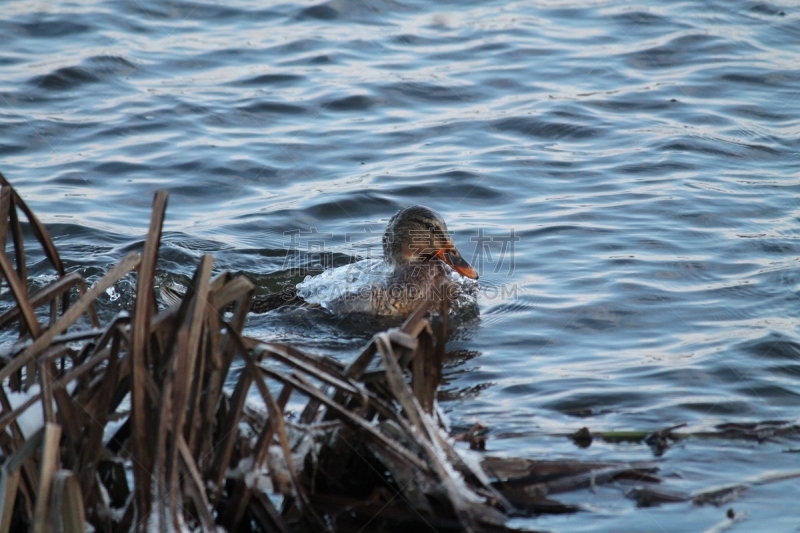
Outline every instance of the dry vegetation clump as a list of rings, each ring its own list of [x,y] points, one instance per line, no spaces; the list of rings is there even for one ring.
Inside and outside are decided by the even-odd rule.
[[[505,521],[515,515],[576,510],[548,498],[554,493],[623,478],[656,481],[647,467],[485,458],[483,463],[464,459],[436,414],[435,399],[442,369],[449,302],[426,302],[398,328],[378,333],[350,365],[284,345],[262,342],[242,334],[255,289],[249,280],[224,272],[212,277],[212,256],[203,256],[180,304],[158,311],[154,278],[168,194],[157,192],[143,253],[130,253],[90,288],[77,273],[66,273],[48,232],[0,174],[0,273],[15,302],[0,318],[3,331],[18,330],[18,340],[0,352],[0,532],[84,531],[89,525],[98,531],[357,531],[361,530],[406,531],[422,525],[440,531],[505,531]],[[136,298],[130,310],[101,321],[95,311],[95,300],[127,274],[136,273]],[[33,235],[52,266],[56,279],[36,292],[29,292],[24,230]],[[304,400],[300,414],[290,420],[285,413],[288,402]],[[40,415],[40,425],[24,434],[21,421]],[[444,318],[435,325],[427,318],[432,307]],[[261,402],[247,401],[255,393]],[[235,382],[232,393],[224,383]]]

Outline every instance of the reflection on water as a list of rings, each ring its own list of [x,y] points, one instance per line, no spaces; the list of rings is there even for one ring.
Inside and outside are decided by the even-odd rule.
[[[4,6],[0,60],[0,168],[48,225],[69,269],[94,279],[142,242],[155,189],[171,191],[160,279],[185,281],[202,253],[214,253],[217,267],[250,276],[262,294],[299,281],[286,232],[325,232],[324,250],[334,267],[370,256],[370,244],[400,207],[421,202],[443,213],[458,249],[481,273],[480,315],[456,325],[441,397],[454,425],[488,424],[491,452],[545,457],[653,459],[648,446],[596,443],[583,451],[561,436],[579,429],[655,429],[686,421],[694,431],[726,421],[796,420],[800,378],[798,201],[800,11],[788,2],[472,2],[465,3],[327,1],[310,4],[233,2],[225,6],[174,0],[49,5],[19,2]],[[779,453],[797,444],[686,441],[664,453],[661,472],[688,492],[771,469],[796,468],[795,454]],[[616,486],[574,497],[593,512],[527,521],[526,527],[592,531],[704,529],[720,521],[720,509],[677,505],[635,511]],[[349,359],[387,321],[346,320],[314,310],[294,309],[251,317],[249,333]],[[767,530],[793,527],[795,480],[753,489],[735,503]],[[130,303],[132,280],[125,279],[100,310],[110,314]],[[33,257],[34,287],[44,283],[45,261]],[[519,240],[502,252],[502,238],[512,232]]]

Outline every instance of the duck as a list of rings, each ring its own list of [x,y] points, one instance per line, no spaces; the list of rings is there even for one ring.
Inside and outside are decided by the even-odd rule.
[[[321,307],[334,314],[356,313],[384,317],[402,317],[410,315],[426,298],[432,298],[445,277],[466,278],[476,286],[479,274],[464,258],[454,244],[443,217],[431,208],[421,205],[412,205],[397,212],[389,221],[382,237],[383,259],[368,259],[326,271],[316,276],[307,276],[304,281],[281,292],[256,298],[253,303],[252,312],[263,313],[285,305]]]
[[[442,288],[442,281],[447,278],[458,283],[451,284],[451,310],[471,306],[470,296],[476,292],[479,274],[463,257],[453,242],[444,219],[433,209],[420,205],[412,205],[397,212],[389,221],[382,237],[383,258],[367,259],[329,270],[315,276],[307,276],[302,282],[278,292],[254,297],[250,311],[259,315],[284,307],[319,308],[340,316],[354,313],[379,317],[404,317],[409,315],[426,299],[434,297]],[[165,284],[159,287],[163,303],[168,306],[180,304],[186,288]],[[468,295],[462,304],[459,297],[463,294]]]

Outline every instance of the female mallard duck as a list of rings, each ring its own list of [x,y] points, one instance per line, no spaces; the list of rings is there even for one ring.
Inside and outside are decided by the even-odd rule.
[[[421,303],[434,295],[443,279],[454,271],[475,281],[479,275],[460,254],[448,233],[446,223],[439,214],[427,207],[416,205],[401,210],[390,219],[382,239],[384,258],[380,260],[365,260],[327,271],[315,277],[308,277],[295,288],[254,302],[253,311],[263,312],[284,304],[317,305],[337,314],[352,312],[383,316],[404,316],[409,314]]]
[[[309,276],[295,287],[288,288],[280,292],[254,298],[251,311],[261,314],[284,306],[322,307],[336,314],[357,313],[379,316],[406,316],[415,310],[425,299],[433,297],[441,288],[441,282],[454,271],[466,278],[477,280],[478,274],[461,255],[450,238],[445,222],[439,214],[427,207],[416,205],[401,210],[390,219],[382,239],[384,259],[368,259],[326,271],[316,277]],[[168,305],[174,305],[182,299],[183,294],[174,287],[163,285],[161,291],[163,301]],[[451,297],[474,292],[478,284],[462,279],[455,285],[456,294],[450,293]],[[462,305],[470,306],[475,302],[460,304],[458,298],[454,302],[456,309]]]

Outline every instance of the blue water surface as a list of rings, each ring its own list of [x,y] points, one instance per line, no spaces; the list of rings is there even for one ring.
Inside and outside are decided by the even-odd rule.
[[[296,2],[86,1],[74,2],[9,2],[0,16],[0,169],[51,230],[68,268],[95,280],[144,240],[154,191],[163,187],[171,192],[159,279],[186,280],[203,253],[214,253],[216,270],[229,269],[253,278],[262,294],[302,278],[297,269],[324,268],[380,253],[379,240],[387,219],[403,206],[422,202],[443,214],[461,251],[481,272],[480,317],[462,323],[450,344],[441,404],[455,426],[489,425],[489,453],[536,458],[656,460],[669,488],[689,492],[800,468],[796,439],[761,442],[688,439],[656,458],[646,444],[597,442],[583,450],[563,436],[585,426],[595,431],[654,430],[686,421],[689,431],[713,430],[718,423],[797,419],[800,394],[800,10],[791,1],[608,1],[462,2],[329,0]],[[561,531],[704,531],[725,520],[725,508],[674,504],[638,510],[620,485],[564,496],[587,512],[518,521],[523,527]],[[251,317],[247,333],[350,359],[373,332],[361,323],[281,312]],[[731,531],[788,531],[800,526],[796,503],[800,482],[795,479],[753,487],[729,505],[748,516]],[[130,279],[103,305],[108,316],[131,301]],[[32,276],[46,276],[46,260],[34,254]]]

